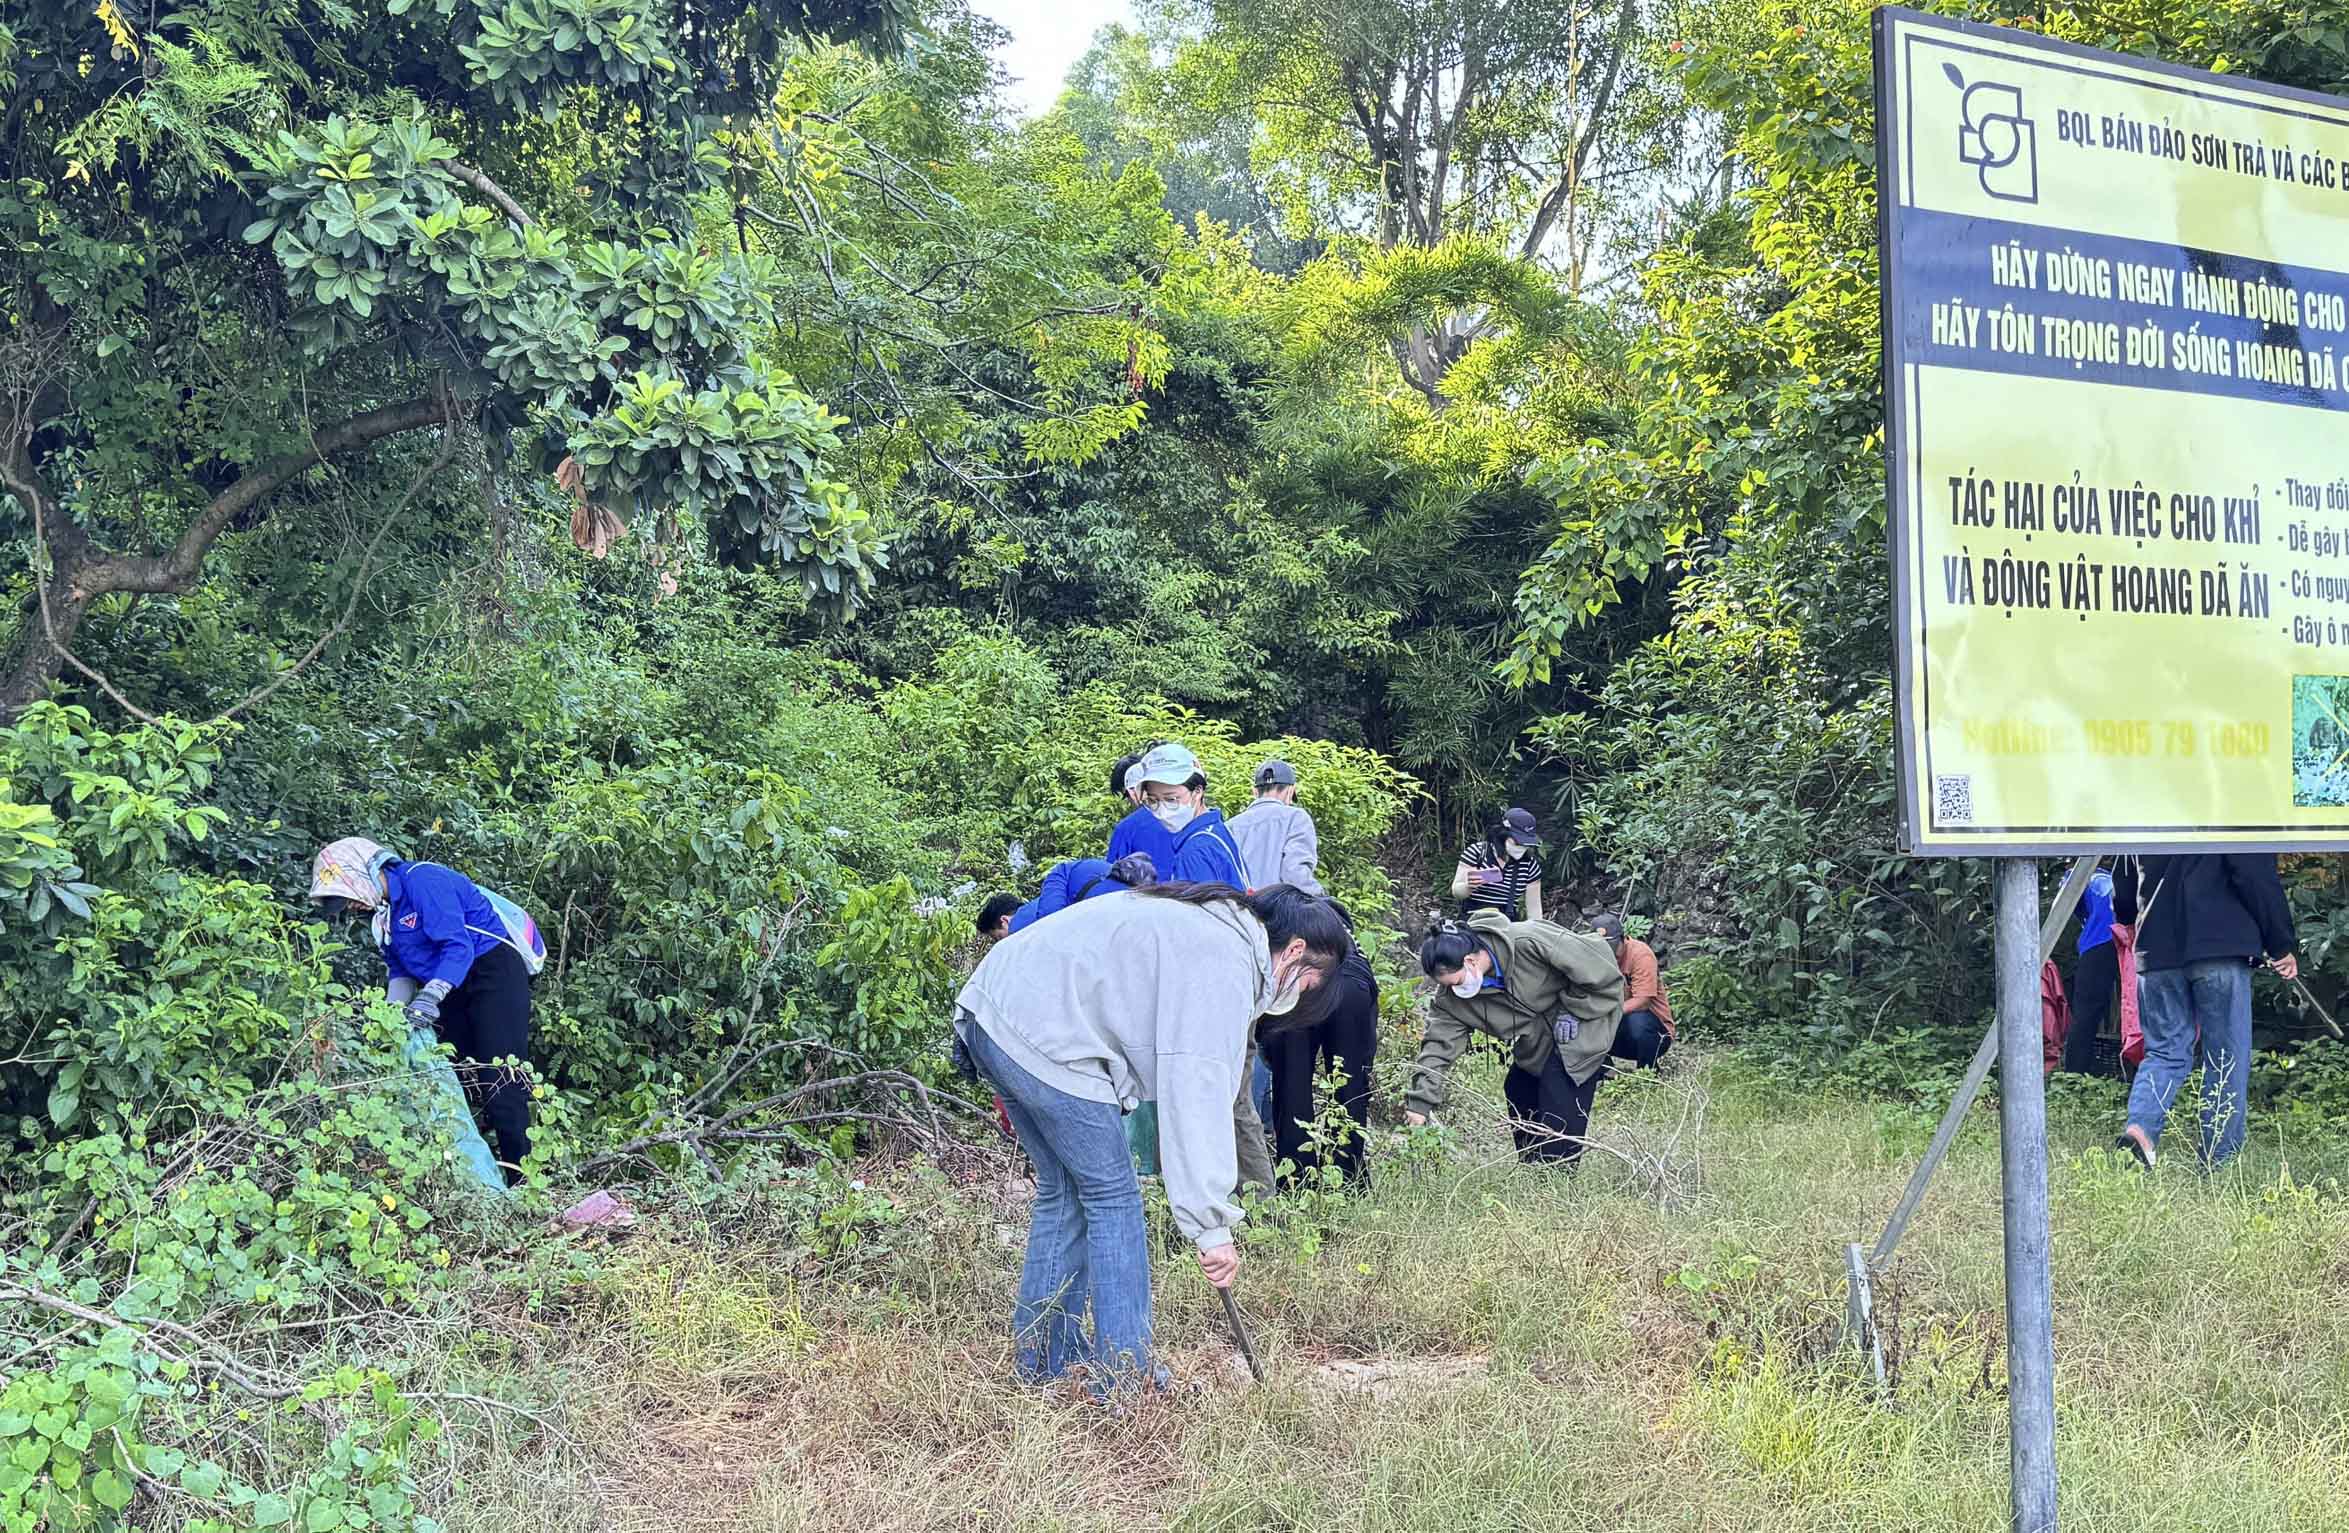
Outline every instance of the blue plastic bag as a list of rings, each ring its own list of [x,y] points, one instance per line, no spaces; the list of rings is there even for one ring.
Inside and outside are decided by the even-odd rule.
[[[449,1058],[441,1052],[438,1039],[430,1029],[411,1026],[408,1031],[404,1054],[406,1063],[419,1077],[428,1096],[430,1118],[449,1132],[455,1157],[483,1186],[503,1197],[510,1193],[505,1177],[474,1121],[465,1092]]]

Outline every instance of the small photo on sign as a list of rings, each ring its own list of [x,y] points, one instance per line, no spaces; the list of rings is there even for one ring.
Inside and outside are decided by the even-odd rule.
[[[2293,801],[2296,807],[2349,808],[2349,675],[2301,674],[2293,681]]]

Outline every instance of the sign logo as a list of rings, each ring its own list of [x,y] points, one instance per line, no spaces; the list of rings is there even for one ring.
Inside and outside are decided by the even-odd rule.
[[[2023,113],[2022,93],[2018,87],[1982,80],[1969,86],[1955,64],[1944,62],[1943,73],[1962,93],[1958,154],[1961,162],[1976,167],[1982,189],[1994,199],[2032,204],[2038,201],[2035,123]]]

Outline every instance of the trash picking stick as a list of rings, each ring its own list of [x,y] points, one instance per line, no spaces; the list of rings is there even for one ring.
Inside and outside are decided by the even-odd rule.
[[[2344,1039],[2344,1034],[2342,1029],[2318,1002],[2304,981],[2296,976],[2293,982],[2304,1002],[2315,1012],[2326,1028],[2335,1039]]]
[[[1219,1287],[1218,1291],[1232,1335],[1256,1382],[1262,1383],[1264,1377],[1250,1339],[1236,1305],[1232,1291],[1229,1287]]]

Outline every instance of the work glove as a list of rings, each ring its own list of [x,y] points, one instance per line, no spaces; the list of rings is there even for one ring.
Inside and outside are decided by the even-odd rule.
[[[441,1014],[440,1002],[452,988],[445,982],[436,980],[424,986],[405,1008],[407,1016],[412,1026],[432,1028],[436,1026]]]

